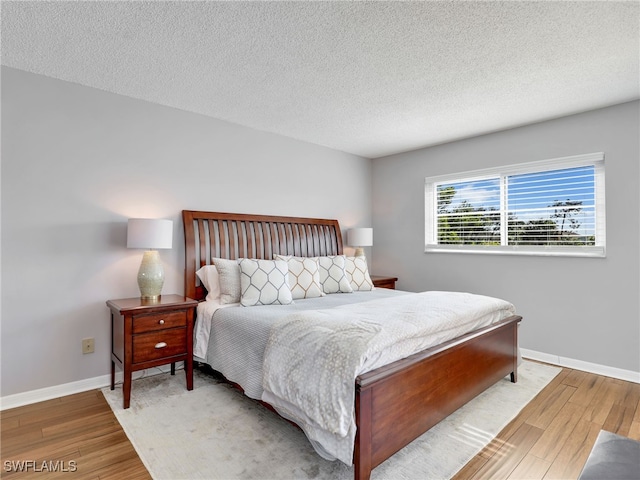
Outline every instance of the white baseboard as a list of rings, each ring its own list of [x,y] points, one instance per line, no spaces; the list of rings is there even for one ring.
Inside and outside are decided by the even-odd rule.
[[[583,361],[535,351],[521,348],[522,357],[543,362],[596,374],[636,383],[640,383],[640,372],[622,369]]]
[[[103,376],[91,378],[59,385],[6,396],[0,397],[0,410],[4,410],[43,401],[90,390],[105,387],[110,384],[110,375],[103,375]]]
[[[25,392],[6,396],[0,397],[0,411],[52,399],[96,389],[100,389],[110,385],[110,375],[104,375],[100,376],[45,388]],[[170,365],[164,365],[164,366],[147,369],[133,373],[133,379],[170,372]],[[123,379],[123,372],[117,371],[115,379],[117,383],[122,383]],[[176,369],[183,368],[183,362],[176,362]]]

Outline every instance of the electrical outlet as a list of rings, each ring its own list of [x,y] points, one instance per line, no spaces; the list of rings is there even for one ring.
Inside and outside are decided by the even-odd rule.
[[[95,349],[95,342],[94,338],[86,338],[82,340],[82,353],[85,354],[94,353]]]

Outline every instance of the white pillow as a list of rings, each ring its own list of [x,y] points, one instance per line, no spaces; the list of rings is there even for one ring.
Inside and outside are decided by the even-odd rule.
[[[356,257],[345,257],[345,269],[346,275],[349,280],[351,286],[354,291],[369,291],[374,289],[374,286],[368,271],[368,265],[365,256],[358,256]]]
[[[320,282],[319,264],[317,257],[303,257],[285,256],[276,254],[273,259],[286,261],[288,266],[288,279],[293,299],[311,298],[324,296]]]
[[[213,258],[213,262],[219,274],[220,296],[220,303],[223,304],[239,303],[241,295],[240,274],[240,269],[237,260],[233,260],[217,258]]]
[[[211,301],[220,303],[220,296],[221,296],[219,275],[215,265],[205,265],[198,270],[196,274],[200,279],[207,292],[206,301]]]
[[[242,259],[239,262],[241,290],[241,297],[240,302],[242,306],[271,305],[276,304],[285,305],[293,303],[292,295],[288,280],[288,271],[287,262],[280,260]]]
[[[320,274],[320,281],[324,294],[339,293],[352,293],[353,290],[345,272],[345,255],[338,255],[336,256],[326,256],[318,257]]]

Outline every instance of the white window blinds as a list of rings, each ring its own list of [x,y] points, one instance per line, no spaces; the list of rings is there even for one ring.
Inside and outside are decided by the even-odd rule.
[[[511,253],[557,255],[605,256],[604,154],[597,153],[456,175],[427,178],[425,184],[426,221],[425,225],[426,251],[456,251],[494,253]]]

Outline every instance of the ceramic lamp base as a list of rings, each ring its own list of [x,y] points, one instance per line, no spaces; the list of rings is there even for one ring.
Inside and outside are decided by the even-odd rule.
[[[361,247],[357,247],[355,250],[355,257],[360,257],[365,256],[365,253],[363,248]]]
[[[159,257],[158,251],[151,250],[144,253],[137,277],[139,287],[142,299],[155,300],[160,297],[164,281],[164,272]]]

